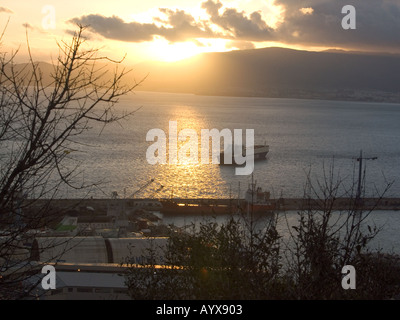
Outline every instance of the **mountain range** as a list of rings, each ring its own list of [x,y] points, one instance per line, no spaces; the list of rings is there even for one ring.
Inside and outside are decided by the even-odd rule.
[[[315,52],[272,47],[260,49],[241,50],[219,53],[206,53],[190,58],[175,62],[143,62],[127,68],[132,70],[124,79],[130,83],[146,78],[136,89],[137,90],[194,94],[257,97],[292,98],[386,102],[400,103],[400,55],[391,54],[351,52],[334,50],[330,51]],[[40,68],[46,83],[50,80],[49,76],[53,69],[49,63],[40,63]],[[107,70],[113,70],[111,64],[104,66]],[[105,74],[112,75],[112,71]],[[20,68],[25,65],[21,63]]]
[[[272,47],[260,49],[241,50],[219,53],[205,53],[195,57],[172,63],[146,62],[135,65],[133,70],[136,77],[148,76],[139,89],[144,90],[189,93],[207,95],[247,96],[264,97],[295,98],[310,98],[334,100],[378,101],[393,102],[400,102],[400,55],[338,51],[332,51],[314,52]]]

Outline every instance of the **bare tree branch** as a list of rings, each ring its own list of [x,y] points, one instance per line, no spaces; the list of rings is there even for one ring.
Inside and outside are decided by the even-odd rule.
[[[35,236],[31,231],[53,225],[59,221],[62,212],[55,215],[49,204],[55,198],[59,196],[60,190],[70,188],[83,191],[98,184],[94,182],[76,181],[80,175],[79,162],[73,163],[78,138],[83,133],[91,129],[93,123],[100,122],[105,126],[111,123],[116,123],[134,114],[136,110],[132,112],[122,113],[116,110],[115,106],[121,97],[133,91],[141,82],[127,83],[125,80],[130,71],[119,67],[125,58],[114,60],[99,54],[99,49],[85,49],[86,44],[83,25],[78,27],[70,42],[57,43],[60,54],[53,64],[51,74],[45,74],[40,65],[34,61],[29,42],[28,31],[26,35],[29,61],[26,65],[18,65],[14,63],[17,51],[8,57],[6,53],[0,53],[0,239],[0,266],[2,273],[0,280],[0,299],[21,296],[15,285],[31,274],[23,271],[29,265],[30,255],[23,257],[17,253],[28,250],[25,243],[32,243]],[[115,65],[114,72],[110,72],[110,64]],[[35,195],[28,200],[28,194]],[[39,205],[39,200],[46,200]],[[3,38],[5,29],[0,37]]]

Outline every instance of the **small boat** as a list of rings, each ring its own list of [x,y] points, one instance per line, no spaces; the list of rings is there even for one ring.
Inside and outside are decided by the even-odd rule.
[[[269,151],[269,145],[263,144],[265,145],[254,145],[254,147],[242,147],[242,156],[245,157],[246,155],[250,155],[253,154],[254,156],[254,160],[265,160],[267,155]],[[219,159],[219,163],[222,165],[238,165],[235,161],[234,154],[234,150],[232,150],[232,146],[230,146],[225,150],[221,152],[220,151]],[[228,152],[231,154],[231,160],[227,162],[225,162],[225,153]]]

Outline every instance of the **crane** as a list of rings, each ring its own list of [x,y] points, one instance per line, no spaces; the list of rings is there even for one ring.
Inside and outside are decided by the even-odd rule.
[[[142,191],[150,185],[156,180],[154,178],[152,179],[146,183],[133,193],[131,194],[130,198],[134,198],[136,194]]]
[[[164,187],[164,186],[160,184],[160,187],[157,189],[153,191],[154,192],[150,195],[150,199],[151,198],[157,193],[161,191]]]
[[[359,175],[357,193],[357,201],[359,201],[361,196],[361,189],[362,171],[362,161],[365,160],[375,160],[378,158],[376,157],[363,157],[362,154],[362,150],[360,150],[360,156],[357,158],[356,159],[359,163]]]

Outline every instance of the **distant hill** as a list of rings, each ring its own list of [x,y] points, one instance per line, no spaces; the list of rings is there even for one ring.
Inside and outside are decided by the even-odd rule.
[[[148,77],[139,90],[145,90],[190,93],[210,95],[247,96],[297,98],[309,98],[345,100],[400,102],[400,56],[387,54],[357,53],[349,53],[342,51],[311,52],[280,48],[265,48],[218,53],[206,53],[193,58],[171,63],[154,63],[150,62],[139,64],[134,67],[134,73],[138,79],[148,73]]]
[[[400,55],[366,53],[338,51],[313,52],[279,48],[265,48],[261,49],[244,50],[219,53],[207,53],[173,63],[151,62],[140,63],[132,67],[133,71],[125,79],[131,83],[138,81],[147,75],[146,79],[136,90],[186,93],[206,95],[245,96],[267,97],[320,99],[335,100],[379,101],[400,103]],[[45,84],[50,82],[49,74],[54,70],[50,64],[40,62],[40,66]],[[108,65],[101,65],[107,70],[113,70],[114,66]],[[23,63],[16,68],[23,68]],[[111,76],[112,71],[105,74]],[[24,71],[29,73],[29,67]]]

